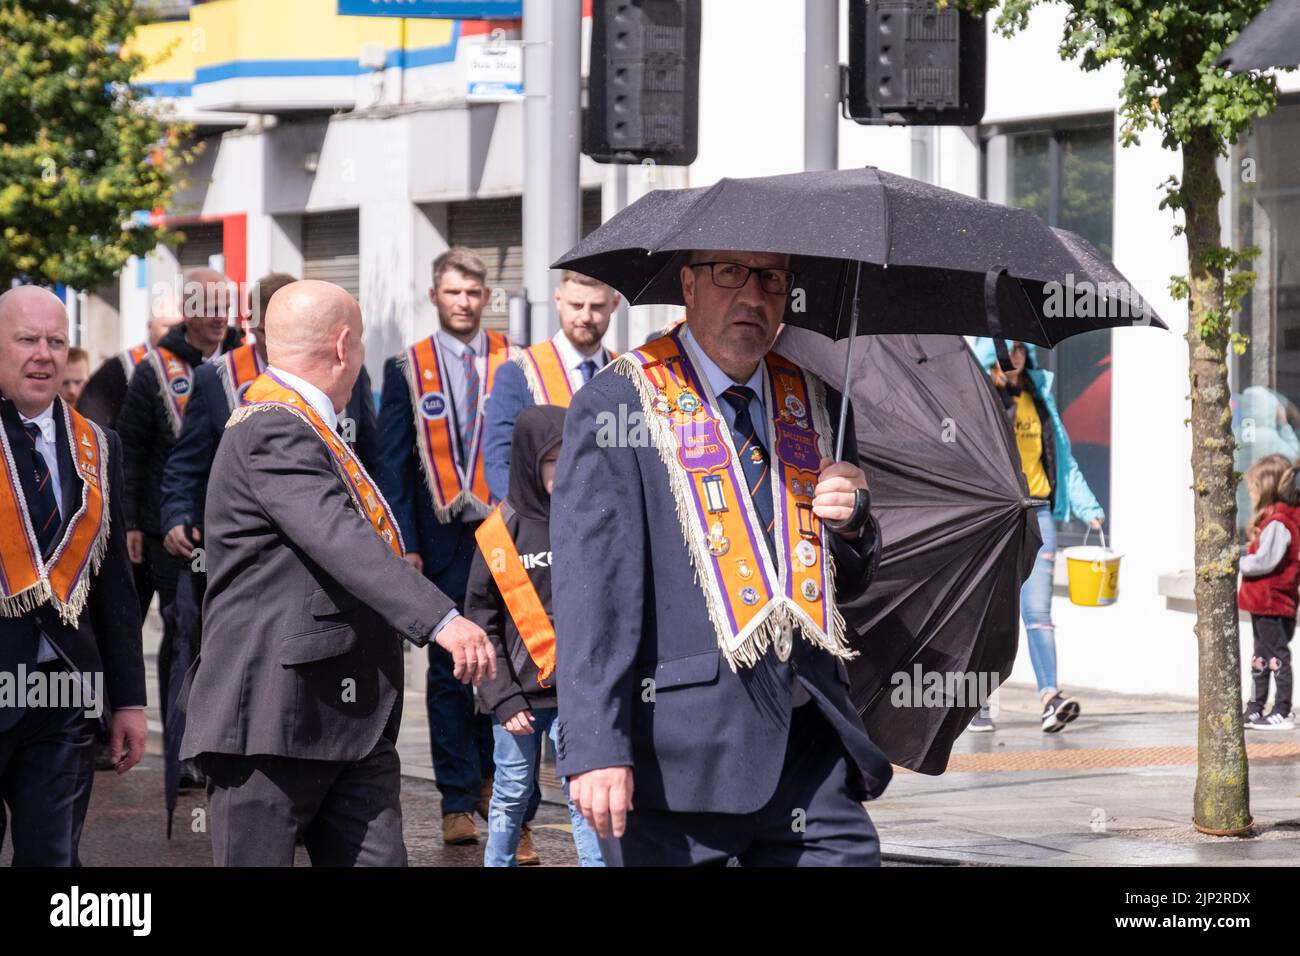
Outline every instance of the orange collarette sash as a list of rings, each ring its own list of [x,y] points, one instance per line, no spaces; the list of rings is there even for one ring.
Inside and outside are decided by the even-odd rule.
[[[304,397],[271,373],[262,373],[246,390],[243,403],[233,411],[226,427],[232,427],[254,413],[270,410],[279,410],[293,415],[312,427],[327,447],[349,494],[358,509],[368,520],[379,537],[400,557],[405,552],[399,529],[383,496],[349,446],[332,430]]]
[[[811,508],[822,454],[833,445],[823,383],[772,351],[763,362],[763,403],[768,415],[765,443],[770,451],[776,563],[765,541],[763,527],[755,511],[727,422],[706,376],[697,371],[678,329],[674,331],[625,355],[612,366],[636,384],[644,418],[668,474],[683,534],[721,649],[732,668],[754,665],[772,644],[780,660],[789,658],[795,628],[812,644],[841,658],[854,657],[845,640],[844,621],[835,605],[834,568],[823,527]]]
[[[498,506],[475,531],[476,541],[509,613],[539,673],[539,686],[548,687],[544,682],[554,672],[556,659],[554,627],[524,567]]]
[[[126,379],[129,383],[136,369],[147,357],[152,350],[152,346],[146,342],[137,345],[119,354],[118,358],[123,367]]]
[[[182,428],[184,413],[193,384],[193,371],[189,365],[168,349],[157,347],[148,354],[153,363],[158,379],[160,395],[167,413],[175,437],[179,438]]]
[[[480,378],[478,410],[471,443],[465,454],[466,467],[462,468],[456,457],[455,417],[452,397],[446,391],[449,382],[435,337],[431,336],[410,347],[404,356],[407,381],[410,390],[420,458],[438,522],[447,524],[468,505],[481,519],[491,511],[493,499],[487,484],[482,458],[482,437],[485,407],[497,370],[512,357],[512,348],[506,336],[493,331],[486,331],[488,346],[486,375]]]
[[[251,385],[264,371],[265,365],[252,344],[233,349],[217,360],[216,370],[225,392],[229,408],[233,409],[244,404],[246,392]]]
[[[513,360],[523,371],[527,385],[535,403],[539,405],[554,405],[567,408],[575,393],[567,370],[552,338],[524,349],[516,351]],[[610,352],[610,360],[617,358],[617,353]]]
[[[82,480],[82,492],[77,512],[65,523],[62,538],[48,561],[43,560],[21,485],[15,456],[4,429],[0,427],[0,447],[5,461],[0,471],[0,617],[18,617],[49,601],[64,622],[75,628],[88,596],[91,576],[97,572],[106,550],[109,531],[107,440],[99,427],[59,400],[55,414],[62,412],[73,461]]]

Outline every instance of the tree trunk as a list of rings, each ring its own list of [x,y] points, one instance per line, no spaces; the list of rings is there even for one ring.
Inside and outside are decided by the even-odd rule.
[[[1215,141],[1212,132],[1202,129],[1183,146],[1182,188],[1189,258],[1189,328],[1186,336],[1190,355],[1192,462],[1195,516],[1196,629],[1199,657],[1198,769],[1192,822],[1200,830],[1220,835],[1239,834],[1250,828],[1248,767],[1243,736],[1238,612],[1236,598],[1238,551],[1232,429],[1226,359],[1230,333],[1228,320],[1208,323],[1202,338],[1197,325],[1207,314],[1223,308],[1223,271],[1207,262],[1207,253],[1221,245],[1218,204],[1222,191],[1217,175]]]

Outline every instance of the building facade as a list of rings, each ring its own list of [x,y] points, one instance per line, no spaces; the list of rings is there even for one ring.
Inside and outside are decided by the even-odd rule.
[[[159,60],[143,78],[161,104],[194,123],[206,147],[168,219],[186,234],[185,243],[129,264],[117,289],[118,346],[140,340],[154,289],[190,265],[215,261],[240,282],[274,270],[335,280],[357,296],[367,321],[370,370],[402,345],[433,330],[435,317],[427,296],[430,261],[452,243],[476,247],[489,263],[495,295],[488,324],[508,329],[510,296],[522,287],[523,110],[519,103],[479,104],[466,98],[466,61],[473,44],[520,36],[520,22],[338,16],[337,0],[216,0],[177,10],[176,18],[148,27],[136,42]],[[1158,209],[1162,184],[1182,163],[1149,132],[1132,148],[1118,143],[1119,68],[1086,73],[1057,55],[1065,14],[1050,6],[1034,8],[1028,29],[1010,40],[989,33],[986,113],[979,127],[936,129],[927,150],[928,178],[942,186],[1035,210],[1049,223],[1078,231],[1108,253],[1170,326],[1170,332],[1138,327],[1080,336],[1043,358],[1058,374],[1057,400],[1083,473],[1106,511],[1107,541],[1124,554],[1118,603],[1104,608],[1076,607],[1065,597],[1063,560],[1054,604],[1061,683],[1066,687],[1191,696],[1196,692],[1197,658],[1191,585],[1193,527],[1185,304],[1169,297],[1169,277],[1186,271],[1186,243],[1174,234],[1175,214]],[[703,6],[699,156],[689,168],[631,167],[623,189],[616,170],[581,159],[584,232],[612,214],[621,194],[632,200],[652,188],[709,185],[720,178],[794,172],[803,168],[803,3],[798,0],[708,0]],[[1260,279],[1240,319],[1253,344],[1231,369],[1243,468],[1256,456],[1279,448],[1300,457],[1300,300],[1288,251],[1300,242],[1300,218],[1287,215],[1300,184],[1285,160],[1300,131],[1300,81],[1282,75],[1283,89],[1295,93],[1221,164],[1225,241],[1261,246]],[[862,126],[840,120],[839,163],[913,174],[914,130]],[[633,309],[627,335],[633,345],[670,316],[665,309]],[[1022,654],[1010,679],[1032,683],[1028,654]],[[1078,525],[1062,528],[1062,547],[1083,539]],[[1243,619],[1243,661],[1249,661],[1250,630]],[[847,62],[847,26],[841,25],[842,62]]]

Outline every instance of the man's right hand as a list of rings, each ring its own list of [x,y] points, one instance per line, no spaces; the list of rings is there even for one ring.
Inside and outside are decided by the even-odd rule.
[[[144,562],[144,537],[143,532],[136,530],[127,530],[127,542],[128,554],[131,562],[138,565]]]
[[[422,557],[417,552],[408,552],[403,555],[403,558],[417,570],[423,573],[423,566]]]
[[[631,767],[624,766],[591,770],[571,777],[568,781],[571,800],[580,810],[587,821],[602,838],[621,838],[626,831],[627,813],[632,810],[633,782],[633,772]]]
[[[201,532],[196,528],[192,531],[193,536],[192,540],[186,533],[185,525],[181,524],[170,529],[165,536],[163,544],[166,550],[172,555],[189,560],[193,553],[193,546],[201,541]]]
[[[466,684],[477,683],[496,676],[496,653],[484,630],[460,614],[448,621],[438,632],[434,642],[452,654],[454,665],[454,676]]]

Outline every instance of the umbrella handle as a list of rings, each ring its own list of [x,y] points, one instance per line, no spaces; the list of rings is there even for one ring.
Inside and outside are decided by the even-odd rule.
[[[986,271],[984,286],[984,301],[988,330],[993,342],[999,366],[1003,372],[1012,371],[1014,367],[1008,352],[1003,335],[997,296],[998,282],[1007,271],[1004,267]]]
[[[837,461],[842,460],[848,409],[850,404],[849,392],[852,369],[852,361],[854,345],[857,335],[859,312],[859,301],[862,278],[862,261],[857,261],[856,268],[854,290],[851,305],[851,313],[843,383],[841,391],[841,402],[834,459]]]

